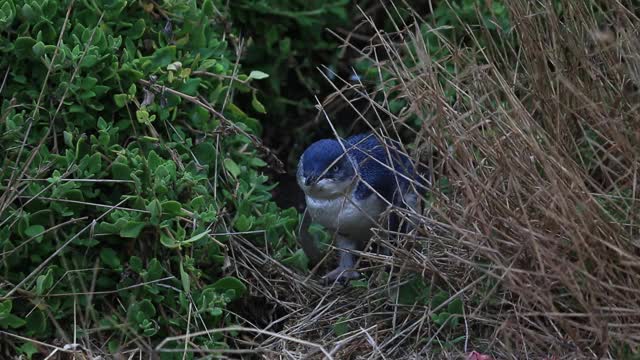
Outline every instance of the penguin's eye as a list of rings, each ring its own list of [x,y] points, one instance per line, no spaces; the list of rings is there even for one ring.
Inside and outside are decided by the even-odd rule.
[[[334,165],[331,169],[332,172],[338,172],[339,168],[340,167],[336,164],[337,165]]]

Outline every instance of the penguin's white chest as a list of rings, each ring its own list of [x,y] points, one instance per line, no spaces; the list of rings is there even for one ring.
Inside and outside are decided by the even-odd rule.
[[[359,201],[352,198],[350,199],[346,196],[340,196],[328,199],[306,195],[307,208],[313,220],[318,223],[331,230],[336,230],[340,233],[351,236],[364,238],[370,236],[370,229],[374,227],[385,207],[383,201],[373,194],[367,198]]]

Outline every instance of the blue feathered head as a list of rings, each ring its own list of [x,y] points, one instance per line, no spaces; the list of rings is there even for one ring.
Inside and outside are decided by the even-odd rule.
[[[298,177],[302,177],[306,187],[322,179],[329,179],[337,181],[343,181],[352,178],[355,173],[353,166],[348,158],[345,154],[342,146],[338,140],[332,139],[324,139],[316,142],[309,146],[302,155],[299,163],[298,172]]]

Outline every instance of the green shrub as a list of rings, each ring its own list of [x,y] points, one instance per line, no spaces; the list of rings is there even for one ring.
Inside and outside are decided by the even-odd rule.
[[[272,126],[266,129],[264,136],[266,141],[277,150],[289,169],[294,168],[299,155],[313,138],[313,133],[300,129],[317,115],[315,95],[322,99],[333,90],[321,71],[325,72],[324,65],[343,75],[351,65],[346,63],[340,43],[327,29],[335,30],[340,27],[347,29],[352,25],[350,15],[356,12],[355,1],[345,0],[234,0],[226,3],[229,7],[229,15],[231,27],[241,34],[244,41],[243,64],[253,69],[257,69],[270,74],[269,78],[255,85],[263,95],[259,97],[267,110],[263,117]]]
[[[291,253],[298,216],[294,209],[280,210],[271,200],[269,180],[260,171],[266,166],[258,139],[263,127],[252,115],[264,110],[251,87],[267,74],[241,70],[232,82],[236,58],[224,39],[224,30],[214,19],[217,7],[210,0],[147,2],[120,0],[64,1],[43,0],[0,0],[0,77],[5,78],[0,117],[0,191],[0,239],[2,276],[9,285],[0,289],[0,327],[32,338],[47,339],[75,333],[100,343],[109,339],[109,351],[136,338],[151,343],[169,335],[210,329],[238,322],[224,308],[247,291],[247,285],[223,271],[232,233],[239,233],[261,245],[267,243],[275,258],[303,268],[306,260],[299,252]],[[208,349],[228,346],[221,334],[191,340]],[[244,110],[233,104],[237,100],[254,105]],[[31,352],[32,347],[25,345],[21,351]],[[73,319],[81,313],[75,329]]]
[[[229,2],[230,14],[234,24],[241,32],[251,39],[246,51],[245,64],[273,75],[269,80],[259,86],[271,95],[265,101],[273,119],[277,119],[279,125],[285,127],[290,124],[300,125],[300,120],[291,114],[299,115],[314,108],[315,102],[312,96],[323,89],[327,89],[328,85],[318,70],[321,65],[336,66],[338,61],[338,41],[325,30],[347,25],[350,0],[333,0],[329,1],[317,0],[241,0]]]

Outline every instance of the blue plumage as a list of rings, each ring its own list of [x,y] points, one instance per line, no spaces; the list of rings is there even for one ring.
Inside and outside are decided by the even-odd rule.
[[[398,205],[397,200],[397,195],[408,191],[411,180],[418,181],[415,170],[408,156],[400,152],[399,144],[388,139],[384,145],[378,138],[370,134],[360,134],[349,137],[344,141],[352,148],[348,152],[349,156],[357,162],[362,181],[358,183],[354,196],[359,200],[366,198],[373,194],[372,187],[389,203]]]

